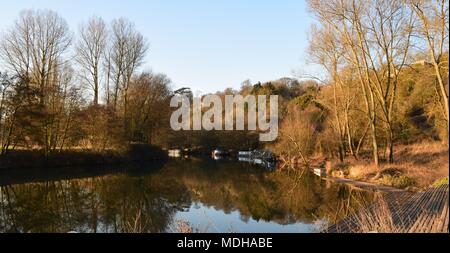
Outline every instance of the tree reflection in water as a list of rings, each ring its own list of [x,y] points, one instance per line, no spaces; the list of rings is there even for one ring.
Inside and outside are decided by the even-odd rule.
[[[176,214],[181,211],[188,211],[193,204],[198,203],[205,207],[221,211],[225,215],[238,211],[241,221],[255,220],[262,223],[269,222],[282,225],[293,224],[313,224],[320,220],[338,220],[374,197],[371,193],[363,192],[324,182],[310,173],[269,171],[243,163],[231,161],[196,160],[172,160],[159,169],[150,169],[79,179],[71,179],[4,186],[0,186],[0,232],[67,232],[71,231],[84,232],[168,232],[176,222]],[[235,228],[239,232],[239,227]]]

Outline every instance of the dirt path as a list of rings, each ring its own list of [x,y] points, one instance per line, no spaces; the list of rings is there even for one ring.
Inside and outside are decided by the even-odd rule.
[[[331,181],[335,183],[347,184],[348,185],[365,190],[369,190],[377,192],[389,193],[398,192],[405,192],[405,190],[400,189],[392,187],[375,184],[366,182],[357,181],[349,179],[338,178],[328,177],[323,177],[322,179],[327,181]]]

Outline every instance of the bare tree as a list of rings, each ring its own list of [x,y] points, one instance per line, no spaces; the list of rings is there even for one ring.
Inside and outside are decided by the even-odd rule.
[[[429,59],[434,68],[435,73],[438,83],[438,87],[442,101],[441,105],[443,109],[447,125],[447,133],[448,135],[449,119],[448,80],[446,85],[443,73],[447,73],[447,80],[448,78],[448,66],[449,20],[449,3],[445,0],[409,0],[409,4],[411,8],[420,20],[420,26],[417,26],[418,33],[424,40],[428,48]],[[448,57],[444,57],[446,53]]]
[[[93,17],[85,24],[81,24],[79,31],[79,39],[76,46],[77,60],[83,72],[82,77],[92,89],[94,98],[93,99],[93,104],[98,105],[99,98],[100,78],[100,72],[102,64],[103,55],[105,51],[108,36],[106,24],[101,18]]]
[[[7,32],[0,42],[0,55],[8,67],[21,82],[17,88],[12,99],[12,105],[14,118],[22,121],[21,126],[26,133],[28,138],[33,139],[35,143],[43,146],[46,153],[56,149],[60,137],[62,124],[67,112],[66,102],[68,89],[71,84],[71,69],[65,56],[71,44],[72,36],[65,21],[53,11],[34,11],[30,10],[22,12],[19,18]],[[38,105],[29,100],[38,96]],[[16,136],[25,135],[25,133],[16,133]]]
[[[31,83],[37,85],[40,89],[41,103],[44,104],[46,88],[51,85],[51,78],[59,64],[64,64],[62,57],[67,51],[71,43],[72,37],[66,22],[57,13],[50,11],[37,11],[29,10],[22,13],[11,29],[6,32],[0,43],[0,55],[4,60],[11,71],[24,80],[30,80]]]
[[[119,94],[122,104],[124,127],[124,132],[130,135],[130,116],[128,112],[129,100],[129,90],[132,77],[138,67],[142,65],[145,56],[148,49],[148,45],[142,34],[136,31],[134,24],[123,18],[113,21],[112,26],[112,39],[110,53],[110,68],[113,79],[114,87],[113,100],[114,98],[113,108],[117,111],[117,104],[119,100]]]
[[[127,94],[131,78],[135,71],[143,62],[143,60],[148,49],[147,43],[142,34],[136,31],[134,24],[124,18],[121,18],[112,22],[112,29],[110,50],[111,74],[114,86],[113,96],[114,102],[114,107],[116,109],[120,91],[124,100],[124,108],[126,114]]]
[[[333,111],[335,120],[334,121],[334,128],[338,135],[339,143],[339,155],[342,162],[344,158],[346,150],[345,144],[346,133],[347,135],[351,134],[345,130],[348,125],[344,120],[349,118],[342,114],[348,115],[348,110],[341,113],[342,109],[346,109],[350,106],[343,103],[350,102],[348,98],[344,101],[338,93],[338,87],[342,90],[342,82],[339,76],[339,72],[342,55],[341,46],[339,45],[339,41],[331,29],[325,27],[319,29],[313,25],[312,30],[312,36],[310,39],[310,43],[309,54],[313,61],[323,66],[331,76],[333,91]],[[352,154],[354,153],[351,141],[350,141],[349,149]],[[321,41],[321,43],[315,43],[315,41]]]
[[[310,9],[317,15],[319,21],[333,30],[342,41],[346,53],[344,56],[348,62],[354,66],[358,73],[359,82],[364,99],[366,108],[366,112],[371,131],[373,158],[374,162],[378,167],[379,161],[377,131],[377,123],[375,98],[370,86],[370,73],[363,70],[368,70],[367,64],[365,64],[367,59],[364,56],[361,43],[364,43],[360,37],[363,33],[358,31],[357,27],[360,27],[361,21],[360,17],[364,4],[362,3],[350,0],[335,0],[329,1],[309,0]]]
[[[105,51],[104,58],[104,63],[103,67],[105,74],[105,90],[106,104],[109,106],[111,103],[111,81],[112,75],[111,77],[112,71],[111,51],[111,47],[107,47]]]
[[[387,141],[388,159],[391,164],[394,160],[394,133],[393,126],[395,101],[396,101],[399,76],[406,64],[411,46],[411,38],[415,19],[407,7],[401,1],[380,0],[369,2],[373,4],[368,6],[367,19],[365,21],[367,28],[358,28],[362,42],[363,55],[368,63],[365,71],[371,74],[370,86],[382,111],[382,115],[387,131]],[[365,38],[362,31],[367,31]]]
[[[325,2],[314,0],[310,0],[310,7],[324,25],[331,28],[336,35],[342,42],[345,54],[343,56],[349,64],[353,65],[359,76],[360,85],[366,104],[366,110],[371,129],[373,154],[375,165],[379,164],[378,151],[379,147],[377,136],[378,120],[382,121],[386,127],[388,139],[389,161],[393,162],[393,112],[396,99],[398,78],[401,71],[405,65],[411,44],[411,37],[413,29],[414,19],[405,4],[399,1],[377,0],[367,1],[345,0],[334,0]],[[378,114],[378,108],[381,108],[381,115]]]

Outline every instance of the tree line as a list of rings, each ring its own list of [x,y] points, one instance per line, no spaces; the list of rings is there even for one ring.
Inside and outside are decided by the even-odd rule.
[[[0,37],[0,59],[4,68],[0,75],[0,153],[4,154],[16,148],[41,149],[46,153],[61,151],[67,148],[79,147],[103,150],[120,147],[127,143],[134,142],[154,143],[163,124],[165,105],[171,95],[170,82],[167,76],[146,71],[138,72],[149,50],[148,42],[131,21],[124,18],[115,19],[109,24],[99,17],[93,17],[81,25],[76,33],[72,33],[65,20],[53,11],[27,10],[22,12],[16,21]]]
[[[440,0],[372,0],[368,1],[346,0],[332,0],[328,1],[308,0],[308,6],[316,21],[310,32],[310,46],[308,51],[311,61],[323,67],[327,74],[327,79],[323,81],[320,89],[298,98],[289,116],[285,121],[279,145],[293,147],[289,149],[280,149],[306,157],[317,151],[332,156],[337,156],[342,162],[349,156],[359,160],[363,153],[370,150],[373,163],[378,166],[381,160],[391,163],[395,161],[395,145],[399,143],[409,143],[426,139],[431,140],[440,140],[448,144],[449,115],[448,110],[448,2]]]

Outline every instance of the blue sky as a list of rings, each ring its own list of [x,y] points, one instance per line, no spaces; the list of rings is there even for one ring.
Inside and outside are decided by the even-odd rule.
[[[73,32],[77,30],[79,23],[85,21],[93,15],[100,16],[107,21],[120,17],[126,17],[134,22],[139,30],[150,41],[150,50],[143,68],[167,74],[174,83],[175,87],[190,86],[194,91],[213,92],[228,87],[239,88],[242,81],[249,79],[253,82],[273,80],[283,77],[293,77],[293,71],[310,72],[314,68],[307,65],[305,51],[308,45],[307,33],[312,21],[311,15],[307,11],[306,3],[301,0],[158,0],[80,0],[76,1],[62,0],[16,0],[2,2],[0,9],[0,32],[11,25],[22,9],[50,9],[59,13],[68,23]]]

